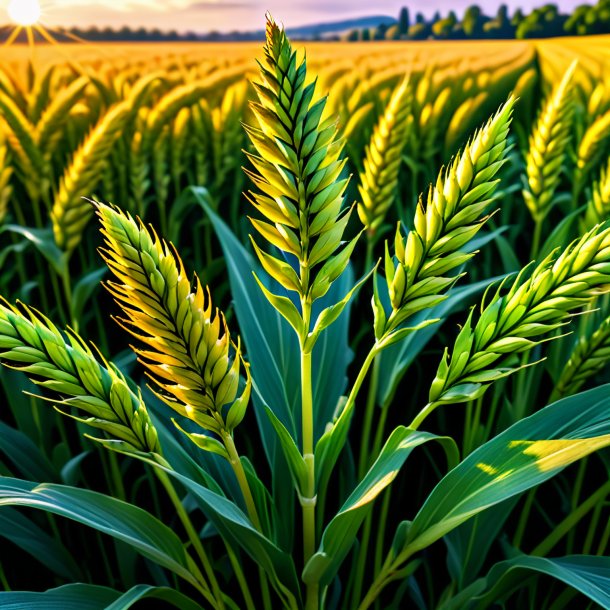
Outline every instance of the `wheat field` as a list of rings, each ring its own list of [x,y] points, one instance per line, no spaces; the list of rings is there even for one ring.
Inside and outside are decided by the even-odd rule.
[[[83,44],[3,48],[0,52],[0,501],[0,608],[68,607],[83,610],[164,604],[183,609],[312,610],[531,608],[553,610],[610,606],[610,36],[518,41],[362,43],[294,42],[268,17],[265,43]]]

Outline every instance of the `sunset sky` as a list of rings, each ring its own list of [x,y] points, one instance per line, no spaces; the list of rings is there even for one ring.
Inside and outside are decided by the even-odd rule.
[[[120,27],[124,25],[170,30],[206,32],[212,30],[227,31],[236,29],[247,30],[261,29],[264,24],[264,13],[268,10],[288,27],[372,15],[383,15],[396,16],[401,6],[407,5],[414,14],[418,10],[430,16],[436,9],[446,13],[450,8],[459,12],[475,0],[411,0],[407,1],[385,0],[225,0],[108,0],[97,2],[89,2],[85,0],[40,0],[43,7],[43,23],[48,25],[77,26]],[[544,0],[507,0],[511,9],[518,7],[527,9],[544,4]],[[488,12],[494,13],[500,1],[480,0],[479,4]],[[583,0],[561,0],[557,3],[564,11],[581,4]],[[6,10],[9,0],[0,0],[0,23],[6,20]]]

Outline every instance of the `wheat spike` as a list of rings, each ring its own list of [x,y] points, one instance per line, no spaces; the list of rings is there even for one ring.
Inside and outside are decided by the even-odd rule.
[[[375,127],[365,156],[363,170],[360,174],[359,190],[361,199],[357,209],[361,221],[367,230],[369,238],[373,239],[380,226],[384,221],[387,212],[393,202],[396,192],[403,151],[412,126],[413,118],[411,112],[411,94],[408,78],[405,78],[394,90],[383,115],[381,115]]]
[[[571,354],[560,375],[550,398],[550,403],[560,399],[577,393],[587,380],[591,379],[605,367],[610,360],[610,317],[603,320],[597,329],[589,336],[579,338]]]
[[[269,16],[266,33],[265,57],[261,64],[261,81],[254,83],[259,101],[250,105],[259,127],[245,126],[257,154],[247,154],[255,170],[247,172],[260,192],[250,194],[251,202],[267,221],[251,219],[253,225],[263,238],[282,251],[295,256],[299,263],[299,274],[283,260],[264,252],[255,244],[257,254],[266,271],[288,290],[297,292],[301,298],[303,314],[310,303],[325,294],[334,280],[344,271],[355,243],[355,239],[338,254],[333,256],[340,244],[352,210],[342,211],[344,195],[348,180],[340,178],[346,161],[340,158],[343,142],[338,138],[335,119],[321,120],[327,98],[314,100],[315,82],[306,85],[306,61],[298,58],[284,32]],[[315,268],[325,263],[319,271]]]
[[[607,223],[595,227],[560,254],[552,253],[535,267],[528,278],[524,279],[525,269],[516,278],[505,296],[499,296],[499,290],[472,327],[472,312],[457,338],[451,353],[445,352],[430,391],[430,403],[455,403],[469,401],[481,396],[492,382],[513,372],[519,368],[511,358],[516,354],[527,351],[543,341],[545,336],[564,325],[576,311],[601,292],[608,289],[610,281],[610,228]]]
[[[88,223],[92,213],[90,205],[81,198],[90,194],[100,180],[101,171],[115,141],[121,134],[132,112],[130,101],[116,104],[99,121],[73,156],[71,163],[67,166],[61,179],[59,190],[51,214],[54,233],[57,245],[66,252],[72,252],[81,241],[84,229]]]
[[[571,135],[571,123],[573,112],[573,90],[572,81],[577,63],[574,61],[544,103],[530,137],[528,151],[526,157],[526,177],[523,192],[524,200],[534,220],[539,223],[545,218],[552,206],[555,193],[559,185],[561,175],[566,158]]]
[[[147,452],[160,452],[157,434],[140,395],[131,390],[125,378],[117,368],[105,361],[99,362],[81,338],[75,332],[68,332],[67,341],[49,319],[27,306],[22,306],[22,312],[5,302],[0,307],[0,358],[4,364],[24,373],[35,383],[51,393],[53,402],[62,413],[106,432],[111,440],[95,439],[104,444],[115,445],[120,441],[132,450]],[[80,410],[85,417],[78,417],[71,414],[73,408]]]
[[[590,197],[589,197],[584,217],[581,223],[581,229],[585,231],[590,229],[598,223],[606,221],[610,216],[610,159],[607,164],[601,171],[599,180],[593,184]]]
[[[610,136],[610,110],[595,119],[595,120],[587,129],[580,142],[577,153],[577,158],[574,178],[576,191],[579,192],[587,176],[590,172],[601,160],[605,150],[607,141]]]
[[[416,312],[439,303],[446,297],[442,294],[458,279],[449,273],[475,255],[461,250],[481,228],[487,218],[485,214],[490,204],[499,181],[496,176],[504,162],[508,148],[507,139],[514,103],[512,96],[473,138],[447,168],[439,174],[436,185],[430,187],[425,209],[421,197],[417,207],[412,230],[404,238],[398,226],[395,238],[395,263],[386,247],[385,271],[392,311],[388,319],[377,319],[375,325],[377,340],[391,332]]]
[[[233,344],[223,313],[213,308],[209,291],[202,287],[196,274],[191,285],[179,256],[173,248],[127,214],[103,204],[96,204],[106,247],[101,253],[118,282],[108,282],[109,291],[115,296],[125,315],[120,321],[123,327],[147,347],[134,350],[156,384],[160,398],[180,414],[191,419],[204,428],[218,434],[230,433],[244,416],[251,385],[249,370],[243,359],[239,340]],[[240,368],[246,372],[246,382],[240,394]]]

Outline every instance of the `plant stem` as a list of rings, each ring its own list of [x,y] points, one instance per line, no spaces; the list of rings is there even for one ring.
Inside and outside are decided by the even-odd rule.
[[[248,584],[238,559],[231,546],[227,543],[225,543],[228,556],[241,590],[247,610],[256,610],[256,608],[249,589]]]
[[[543,223],[544,219],[542,218],[536,218],[535,221],[535,225],[530,256],[530,260],[536,260],[539,254]]]
[[[533,504],[537,488],[535,487],[530,489],[523,506],[517,528],[513,538],[513,547],[520,548],[524,533],[529,519],[529,515]]]
[[[212,605],[217,604],[216,608],[225,608],[220,588],[209,559],[198,535],[171,481],[165,471],[159,468],[155,468],[155,472],[157,477],[166,491],[187,534],[189,539],[199,558],[209,580],[209,585],[199,570],[196,571],[199,573],[194,575],[200,585],[200,591]]]
[[[256,529],[261,533],[262,529],[261,524],[256,507],[243,465],[236,448],[232,435],[224,431],[221,436],[225,447],[228,453],[230,464],[235,474],[246,505],[248,515]]]
[[[369,465],[370,459],[368,448],[370,444],[371,430],[376,404],[376,398],[379,379],[380,365],[380,358],[374,358],[373,368],[368,390],[368,394],[360,445],[360,453],[358,473],[358,478],[362,479]]]
[[[262,533],[262,527],[256,506],[244,468],[236,448],[232,435],[226,431],[222,431],[221,437],[229,456],[229,461],[235,474],[246,505],[247,511],[250,519],[257,530]],[[265,571],[259,566],[259,579],[265,608],[271,607],[270,595],[267,577]]]
[[[560,523],[554,529],[531,553],[531,555],[542,556],[547,555],[560,540],[564,536],[571,531],[582,518],[610,493],[610,481],[607,481],[583,502]]]
[[[417,430],[423,421],[433,412],[437,405],[436,403],[428,403],[416,416],[408,427],[414,430]]]

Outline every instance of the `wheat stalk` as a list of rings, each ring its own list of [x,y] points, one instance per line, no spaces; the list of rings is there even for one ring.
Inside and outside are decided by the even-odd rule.
[[[367,230],[368,238],[373,239],[393,202],[396,192],[403,151],[412,126],[411,95],[408,78],[405,78],[394,90],[384,112],[376,124],[364,159],[363,170],[360,174],[360,182],[359,189],[361,200],[357,208],[360,219]]]
[[[560,374],[550,398],[550,403],[560,399],[577,393],[584,383],[603,370],[610,360],[610,318],[606,318],[590,336],[579,338],[568,360]]]
[[[572,80],[577,63],[573,62],[546,100],[538,116],[529,140],[529,146],[526,156],[526,174],[523,192],[524,200],[535,222],[542,223],[552,206],[555,193],[559,185],[561,175],[566,158],[571,135],[571,121],[573,113],[573,91]]]
[[[610,110],[595,119],[596,120],[588,127],[581,140],[577,152],[577,156],[574,180],[575,183],[574,188],[576,193],[580,192],[584,181],[589,173],[602,158],[607,140],[610,135]]]
[[[555,251],[535,267],[528,278],[524,279],[526,267],[513,282],[506,295],[500,297],[499,290],[487,306],[482,306],[481,313],[473,328],[473,311],[458,336],[450,355],[446,350],[430,390],[429,400],[432,405],[470,401],[482,395],[491,383],[518,370],[512,358],[516,354],[527,351],[542,342],[548,334],[566,324],[573,313],[607,288],[610,281],[610,228],[607,223],[595,227],[557,256]]]
[[[101,253],[118,281],[106,284],[124,311],[125,317],[119,320],[124,328],[145,345],[147,349],[133,348],[155,383],[159,397],[181,415],[194,421],[202,427],[219,435],[230,433],[244,416],[251,388],[249,369],[243,359],[239,340],[233,344],[223,313],[213,308],[209,290],[204,290],[195,274],[192,287],[178,253],[146,227],[118,209],[96,203],[106,248]],[[240,393],[240,368],[246,372],[246,382]]]
[[[610,159],[606,166],[602,168],[599,179],[593,184],[590,196],[588,199],[584,216],[581,223],[582,230],[588,230],[597,224],[606,221],[610,216]]]
[[[65,339],[49,319],[27,306],[22,306],[22,311],[4,302],[0,306],[0,358],[5,365],[25,373],[35,383],[51,393],[55,398],[51,399],[62,413],[106,432],[110,438],[119,440],[94,439],[112,447],[120,441],[130,450],[149,452],[160,452],[156,430],[150,419],[140,394],[131,390],[124,376],[115,366],[102,359],[100,364],[90,349],[76,333],[70,331]],[[86,417],[79,417],[71,414],[73,408],[79,409]]]
[[[462,249],[482,227],[487,217],[485,213],[491,202],[498,183],[497,174],[503,164],[508,148],[507,139],[514,103],[512,96],[485,125],[479,130],[446,170],[441,171],[434,186],[430,186],[425,209],[421,197],[417,207],[412,230],[404,238],[398,226],[395,238],[395,262],[386,247],[385,273],[392,310],[386,321],[382,307],[376,307],[375,335],[378,340],[389,335],[401,324],[416,312],[439,303],[445,298],[443,294],[458,278],[448,273],[467,262],[475,254]]]
[[[12,193],[11,177],[13,172],[9,151],[5,142],[0,132],[0,224],[3,222],[8,211],[8,206]]]

